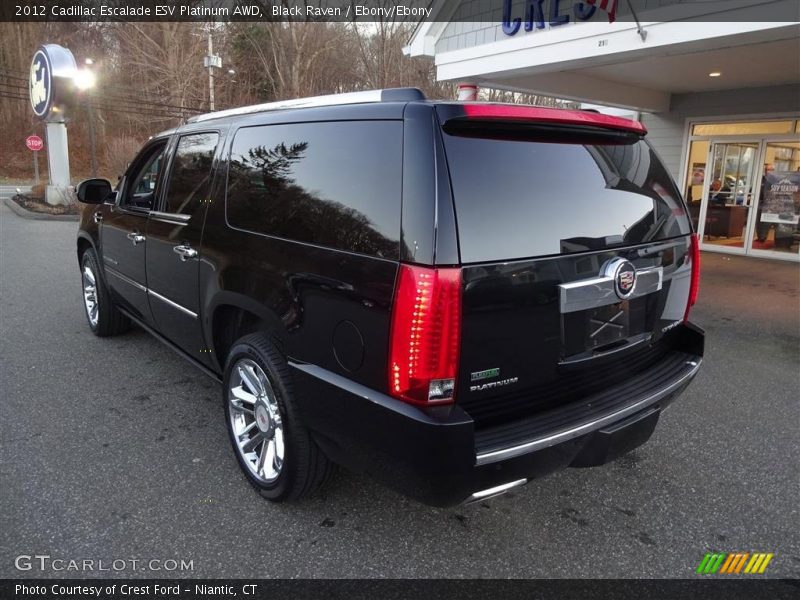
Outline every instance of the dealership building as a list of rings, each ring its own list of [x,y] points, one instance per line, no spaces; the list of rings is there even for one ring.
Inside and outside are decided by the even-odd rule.
[[[797,0],[683,0],[595,0],[587,2],[548,0],[436,0],[430,19],[418,25],[406,49],[407,54],[434,57],[438,79],[459,84],[544,95],[608,107],[609,112],[625,111],[644,122],[650,140],[674,176],[686,198],[704,250],[779,259],[800,261],[800,7]]]

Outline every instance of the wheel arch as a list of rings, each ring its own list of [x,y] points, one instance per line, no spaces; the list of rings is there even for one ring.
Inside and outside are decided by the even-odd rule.
[[[85,251],[90,248],[94,250],[97,255],[97,249],[94,241],[91,236],[86,233],[80,230],[77,237],[76,250],[77,248],[77,257],[79,264]],[[99,259],[99,253],[98,256]]]
[[[215,361],[222,373],[230,349],[235,341],[246,335],[259,332],[265,333],[275,345],[278,350],[285,354],[287,338],[287,332],[280,318],[268,307],[242,294],[231,292],[219,292],[208,306],[208,336]]]

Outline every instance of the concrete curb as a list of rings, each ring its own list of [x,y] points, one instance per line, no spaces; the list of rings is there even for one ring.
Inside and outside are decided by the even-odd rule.
[[[10,198],[4,198],[3,201],[17,216],[28,219],[35,220],[68,221],[76,222],[80,220],[80,215],[68,215],[70,214],[54,215],[30,211],[20,206],[20,205]]]

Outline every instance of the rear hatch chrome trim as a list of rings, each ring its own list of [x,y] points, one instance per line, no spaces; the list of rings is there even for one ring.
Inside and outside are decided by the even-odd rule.
[[[512,458],[559,444],[592,432],[644,409],[671,395],[689,383],[697,373],[703,360],[699,357],[685,362],[685,371],[677,378],[673,380],[667,385],[640,399],[619,409],[602,416],[547,436],[535,438],[522,443],[509,447],[476,454],[476,465],[481,466]]]
[[[601,276],[562,284],[558,285],[560,304],[560,310],[562,314],[580,311],[618,303],[620,299],[615,291],[615,282],[613,276]],[[636,269],[635,286],[628,299],[644,296],[661,290],[663,286],[663,267]]]

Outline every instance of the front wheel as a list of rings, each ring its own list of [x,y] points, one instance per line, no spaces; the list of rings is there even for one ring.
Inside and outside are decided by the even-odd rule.
[[[90,248],[85,251],[81,258],[81,276],[85,313],[90,327],[93,333],[101,337],[114,335],[125,332],[130,326],[130,320],[117,309],[113,302],[111,295],[105,286],[99,271],[97,256],[94,250]]]
[[[310,494],[327,481],[332,469],[332,464],[311,438],[295,409],[289,371],[285,360],[264,334],[253,334],[242,338],[234,344],[227,359],[223,384],[225,412],[230,440],[240,466],[250,482],[262,496],[272,501],[295,500]]]

